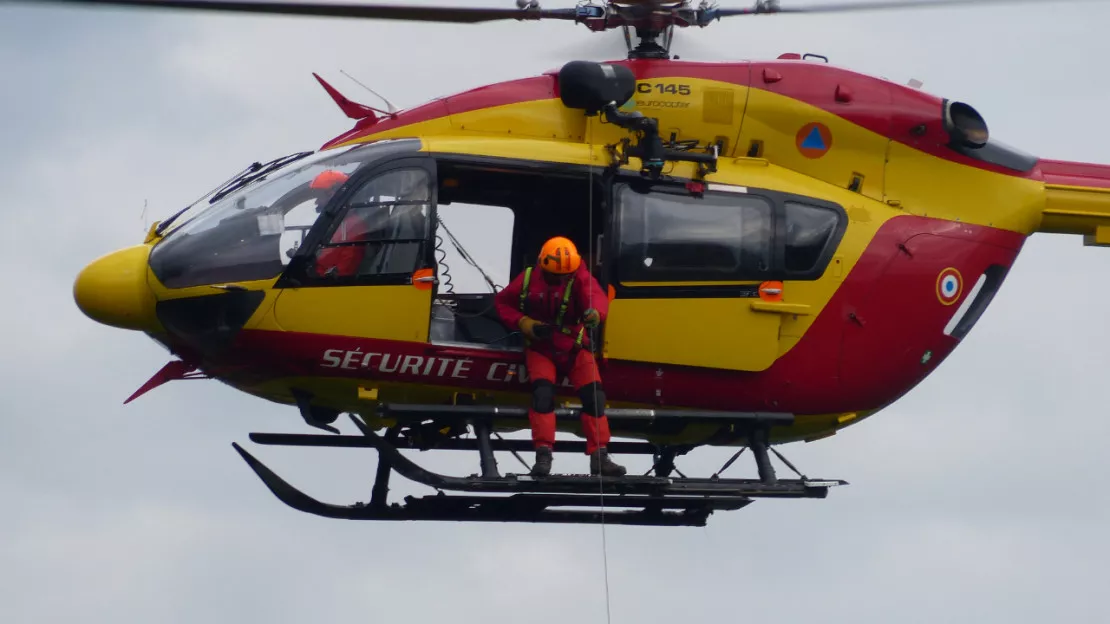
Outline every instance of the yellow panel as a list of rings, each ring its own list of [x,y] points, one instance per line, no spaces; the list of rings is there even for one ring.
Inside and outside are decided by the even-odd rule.
[[[906,213],[1007,229],[1025,234],[1032,234],[1039,227],[1045,203],[1044,183],[1035,180],[1025,179],[966,166],[930,155],[898,143],[892,143],[890,153],[886,184],[886,199],[897,203]]]
[[[750,305],[751,309],[756,312],[780,314],[786,316],[806,316],[811,315],[813,311],[810,305],[804,304],[780,302],[767,302],[759,300],[754,300]]]
[[[410,285],[398,286],[370,286],[291,288],[284,290],[278,298],[274,310],[277,323],[282,329],[289,331],[419,342],[427,342],[430,320],[431,295],[429,290],[422,290]]]
[[[736,154],[746,153],[751,141],[762,141],[764,146],[761,155],[776,165],[813,177],[841,188],[847,188],[855,175],[862,175],[864,179],[860,193],[879,201],[883,197],[885,157],[890,139],[864,129],[836,115],[792,98],[759,89],[751,89],[741,131],[736,146]],[[800,130],[809,122],[818,122],[827,126],[832,135],[831,148],[822,158],[808,158],[797,147],[797,137]]]
[[[849,223],[836,254],[823,275],[815,280],[785,281],[782,304],[767,304],[751,298],[659,299],[617,299],[613,301],[606,332],[606,355],[610,358],[751,371],[764,370],[797,344],[827,304],[884,222],[901,212],[863,196],[786,170],[760,159],[721,160],[719,172],[709,177],[712,184],[766,188],[820,198],[838,203],[849,213]],[[739,282],[690,282],[668,286],[735,285]]]
[[[761,371],[769,367],[779,355],[778,338],[781,315],[753,312],[749,298],[710,298],[706,299],[617,299],[612,302],[605,332],[606,356],[610,358],[666,364],[708,367],[734,370]]]
[[[735,100],[735,89],[706,88],[703,97],[703,121],[710,124],[719,124],[730,125],[734,123]]]
[[[726,144],[724,155],[732,155],[734,146],[730,144],[743,117],[748,95],[748,87],[729,83],[696,78],[660,76],[638,82],[636,95],[621,109],[626,112],[638,111],[646,116],[658,118],[660,133],[665,141],[670,140],[672,133],[678,141],[697,141],[704,147],[722,139]],[[630,135],[627,131],[611,123],[602,123],[601,116],[588,118],[587,141],[596,144],[613,144]]]
[[[754,178],[740,183],[773,188],[784,186],[804,190],[827,183],[856,197],[862,196],[902,208],[907,212],[1009,229],[1027,234],[1037,230],[1045,203],[1044,182],[1003,175],[934,157],[857,125],[820,108],[768,90],[703,79],[662,76],[639,82],[637,94],[625,108],[658,118],[665,138],[675,131],[679,140],[697,139],[706,145],[723,136],[736,138],[723,155],[743,156],[753,140],[763,143],[758,159],[748,159],[746,173]],[[350,143],[405,136],[423,137],[428,149],[563,162],[608,164],[605,146],[630,136],[624,129],[562,108],[557,99],[518,103],[444,117],[354,139]],[[1043,231],[1074,231],[1077,215],[1071,213],[1078,203],[1103,204],[1088,188],[1081,194],[1062,187],[1052,189],[1052,203],[1062,205],[1064,214],[1047,214]],[[807,158],[797,149],[797,134],[807,122],[822,122],[832,134],[832,149],[821,158]],[[873,218],[882,220],[891,216],[837,197],[849,211],[853,223]],[[694,166],[678,162],[670,172],[679,176],[693,175]],[[856,174],[863,180],[859,195],[846,190]],[[723,181],[731,175],[709,175],[710,181]],[[627,169],[638,168],[638,161],[633,158]],[[536,138],[518,139],[522,133]]]
[[[1081,234],[1087,236],[1087,244],[1102,246],[1110,244],[1110,188],[1093,188],[1054,184],[1045,184],[1046,202],[1042,223],[1037,231],[1052,233]]]
[[[450,134],[453,130],[449,116],[444,116],[413,124],[400,126],[387,130],[380,131],[367,135],[361,135],[336,144],[333,148],[338,148],[368,142],[374,142],[386,139],[421,137],[432,135]]]
[[[587,165],[608,165],[609,157],[604,147],[578,143],[571,143],[519,138],[515,139],[496,137],[448,136],[442,137],[428,138],[424,140],[424,150],[430,152],[468,154],[495,157]]]
[[[582,111],[568,109],[557,99],[549,99],[481,109],[451,116],[453,127],[461,131],[485,134],[579,141],[584,139],[586,124],[586,117]],[[512,124],[506,123],[506,116],[512,116]]]
[[[229,288],[263,292],[265,297],[244,325],[244,329],[278,329],[272,323],[272,311],[273,305],[281,291],[272,289],[278,277],[262,280],[242,281],[223,284],[205,285],[173,289],[165,287],[158,279],[153,270],[147,267],[147,282],[158,301],[166,301],[204,296],[209,296],[227,292]]]

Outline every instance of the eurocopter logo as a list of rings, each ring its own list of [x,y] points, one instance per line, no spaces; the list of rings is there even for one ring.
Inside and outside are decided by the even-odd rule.
[[[636,87],[636,95],[646,99],[638,99],[634,97],[623,104],[619,109],[627,111],[637,108],[660,109],[688,109],[692,104],[687,100],[693,93],[692,85],[667,82],[637,82]],[[665,96],[673,96],[677,99],[670,98]],[[667,99],[657,99],[663,96]],[[652,99],[653,94],[656,99]]]
[[[328,349],[323,354],[320,368],[353,371],[369,373],[373,376],[409,376],[439,379],[454,379],[471,382],[481,380],[502,384],[525,384],[529,381],[526,365],[517,363],[435,356],[408,355],[379,352],[364,352],[360,350]],[[560,385],[567,387],[573,387],[568,378],[564,378]]]

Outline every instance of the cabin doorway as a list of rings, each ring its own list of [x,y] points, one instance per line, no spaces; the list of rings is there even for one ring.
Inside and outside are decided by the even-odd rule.
[[[596,279],[602,279],[602,244],[607,218],[602,174],[566,165],[438,158],[438,194],[435,242],[438,279],[432,305],[429,341],[437,345],[512,351],[523,351],[523,336],[514,328],[505,327],[496,311],[493,296],[528,266],[532,266],[543,243],[552,236],[566,236],[573,241]]]

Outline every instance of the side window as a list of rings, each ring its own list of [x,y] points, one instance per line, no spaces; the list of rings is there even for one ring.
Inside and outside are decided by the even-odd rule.
[[[618,270],[621,282],[733,281],[761,279],[773,269],[773,206],[761,197],[741,194],[707,194],[699,199],[687,195],[658,192],[641,193],[624,186],[619,193],[619,247]]]
[[[785,217],[785,240],[784,259],[786,271],[792,273],[804,273],[815,269],[825,253],[826,247],[836,231],[839,219],[839,215],[834,210],[788,201],[784,203]]]
[[[431,211],[432,181],[428,172],[420,167],[387,172],[367,182],[353,194],[344,206],[316,255],[315,274],[324,277],[349,278],[389,275],[409,275],[426,266]]]

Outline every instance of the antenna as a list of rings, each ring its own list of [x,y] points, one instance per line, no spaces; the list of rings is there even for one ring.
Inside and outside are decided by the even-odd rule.
[[[391,114],[395,114],[398,110],[391,102],[346,72],[347,71],[341,69],[340,72],[357,84],[373,94],[380,99],[386,104],[388,112]]]

